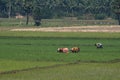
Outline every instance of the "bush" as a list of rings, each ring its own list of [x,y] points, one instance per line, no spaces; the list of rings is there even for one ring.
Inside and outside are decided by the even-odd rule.
[[[106,15],[104,14],[95,14],[94,18],[95,16],[95,19],[99,20],[102,20],[106,18]]]
[[[0,13],[0,17],[3,18],[7,18],[9,16],[5,13]]]
[[[77,19],[82,20],[94,20],[94,15],[92,14],[85,14],[77,17],[79,18]]]

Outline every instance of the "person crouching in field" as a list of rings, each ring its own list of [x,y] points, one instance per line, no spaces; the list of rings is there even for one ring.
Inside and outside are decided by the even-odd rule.
[[[69,51],[69,49],[67,48],[59,48],[58,47],[57,52],[64,53],[68,53]]]
[[[98,48],[103,48],[103,47],[102,43],[95,43],[95,46]]]
[[[78,47],[73,47],[69,50],[73,53],[78,53],[80,50],[80,48]]]

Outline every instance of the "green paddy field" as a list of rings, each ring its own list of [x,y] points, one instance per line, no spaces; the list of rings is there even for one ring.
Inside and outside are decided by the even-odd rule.
[[[6,31],[1,31],[0,34],[0,80],[119,80],[120,78],[119,73],[120,75],[120,33],[109,33],[103,32],[105,33],[91,32],[92,33],[86,32],[20,32],[14,31],[16,32]],[[80,47],[80,52],[74,54],[70,52],[67,54],[57,53],[57,48],[62,47],[66,47],[70,48],[76,46]],[[93,45],[97,42],[101,42],[102,43],[104,48],[102,49],[98,49]]]

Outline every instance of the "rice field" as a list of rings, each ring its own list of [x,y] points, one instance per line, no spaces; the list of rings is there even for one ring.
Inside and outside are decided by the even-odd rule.
[[[79,79],[86,80],[119,80],[120,78],[119,73],[120,75],[120,67],[119,69],[120,63],[78,63],[80,64],[67,65],[54,67],[46,68],[42,69],[44,68],[31,69],[33,70],[19,72],[15,73],[0,75],[0,80],[35,80],[33,79],[38,80],[67,80],[65,79],[70,80],[81,80]]]
[[[120,43],[120,33],[103,33],[97,32],[99,33],[94,33],[74,32],[45,32],[20,32],[14,31],[16,32],[6,31],[1,31],[0,34],[0,80],[34,80],[32,79],[39,80],[89,80],[118,80],[119,78],[120,70],[119,65],[120,67],[120,47],[119,49]],[[62,47],[66,47],[70,48],[76,46],[80,47],[80,52],[75,54],[74,54],[70,52],[67,54],[63,54],[57,53],[57,48]],[[102,49],[98,49],[93,45],[97,42],[101,42],[102,43],[104,48]]]

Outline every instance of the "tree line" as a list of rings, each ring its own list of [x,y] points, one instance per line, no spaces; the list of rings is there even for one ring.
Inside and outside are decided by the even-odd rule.
[[[120,0],[0,0],[0,17],[5,18],[3,17],[10,18],[16,15],[17,14],[21,14],[25,16],[26,16],[26,24],[28,24],[29,20],[29,16],[32,16],[34,20],[35,24],[35,25],[39,26],[41,21],[41,19],[49,18],[53,18],[70,17],[76,17],[80,19],[101,19],[110,18],[114,18],[118,19],[120,25]]]

